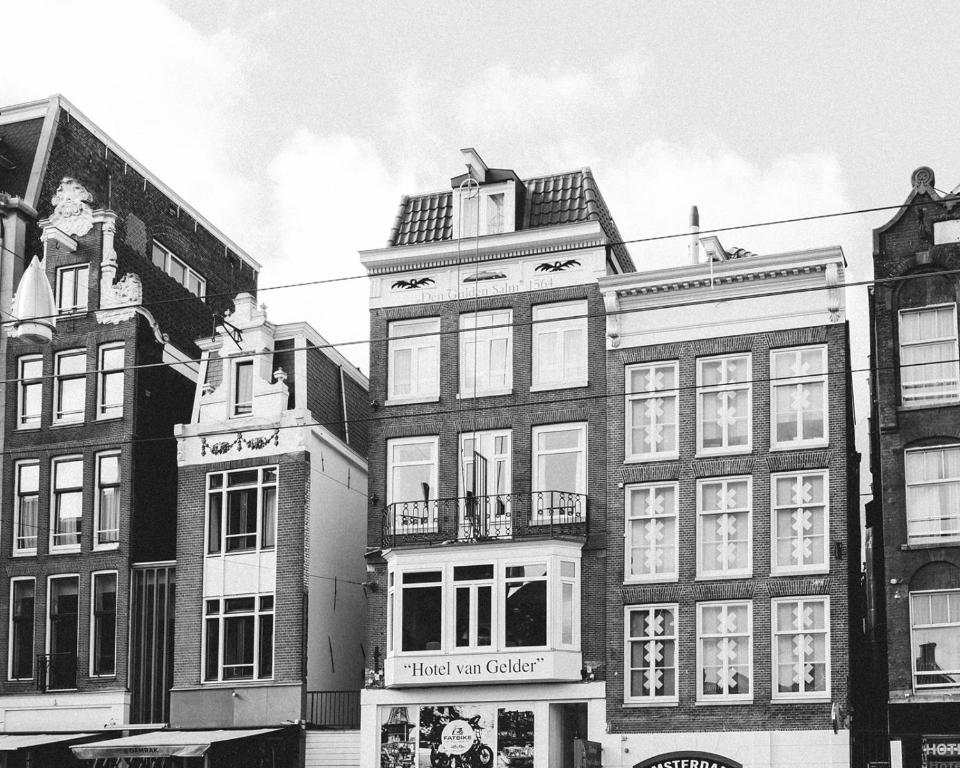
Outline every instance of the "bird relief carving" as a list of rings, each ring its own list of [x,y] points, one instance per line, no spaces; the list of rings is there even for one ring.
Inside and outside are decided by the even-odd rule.
[[[82,237],[89,232],[93,225],[93,212],[90,204],[93,200],[92,195],[75,179],[71,177],[64,177],[58,187],[51,201],[54,206],[54,211],[49,220],[49,225],[70,236]]]

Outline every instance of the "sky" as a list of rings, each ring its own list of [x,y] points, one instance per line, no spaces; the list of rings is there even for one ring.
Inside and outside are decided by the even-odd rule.
[[[0,101],[10,104],[62,93],[134,156],[263,264],[260,296],[274,322],[306,320],[367,372],[367,284],[363,279],[303,288],[266,289],[306,280],[362,275],[357,251],[385,245],[401,194],[443,189],[463,169],[459,148],[473,145],[491,167],[514,168],[522,178],[590,165],[624,239],[684,232],[691,204],[698,204],[703,229],[897,204],[909,194],[911,171],[922,164],[933,168],[941,191],[960,185],[960,143],[952,139],[960,120],[960,68],[953,65],[960,26],[954,2],[925,2],[922,13],[901,2],[554,2],[485,0],[479,3],[276,0],[268,4],[230,0],[34,0],[4,9],[8,29],[33,30],[5,36]],[[875,213],[722,234],[723,244],[765,253],[841,244],[849,264],[848,281],[871,277],[871,231],[893,214]],[[685,264],[686,242],[677,238],[630,247],[639,269]],[[847,291],[857,369],[866,366],[865,287]],[[855,376],[861,429],[866,408],[865,374]]]

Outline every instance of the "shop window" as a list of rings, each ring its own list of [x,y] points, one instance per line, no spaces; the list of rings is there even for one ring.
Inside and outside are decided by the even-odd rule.
[[[752,390],[750,353],[698,359],[697,368],[698,417],[697,421],[698,453],[705,454],[740,453],[749,452],[751,445],[751,408]]]
[[[827,441],[827,350],[824,345],[771,351],[771,370],[772,444],[774,448],[789,448],[816,445],[825,445]]]
[[[512,388],[512,311],[508,309],[462,314],[460,318],[459,352],[460,392],[461,397],[473,397],[509,393]]]
[[[65,423],[82,422],[84,418],[86,385],[86,350],[81,348],[58,353],[55,357],[55,386],[54,423]]]
[[[124,382],[124,343],[102,345],[99,350],[97,400],[97,418],[103,419],[121,417],[123,412]]]
[[[678,455],[677,431],[678,417],[678,362],[673,362],[628,366],[626,370],[626,439],[625,456],[628,461],[655,460],[674,458]]]
[[[16,482],[14,508],[14,554],[37,554],[39,508],[39,461],[29,460],[15,463],[15,478]]]
[[[586,300],[534,306],[532,316],[532,351],[533,355],[532,376],[532,390],[580,387],[588,385],[587,364],[587,350],[588,306]]]
[[[793,473],[771,476],[772,492],[774,546],[771,567],[773,573],[815,572],[828,570],[828,513],[827,470],[814,472]]]
[[[58,312],[62,314],[86,311],[88,303],[88,284],[89,266],[84,264],[58,268],[56,278],[56,299]]]
[[[91,677],[107,677],[116,675],[117,586],[117,572],[104,572],[92,574],[91,621]]]
[[[10,652],[8,676],[10,680],[28,680],[33,678],[34,649],[35,599],[35,578],[11,578],[10,627]]]
[[[388,401],[405,402],[429,400],[439,398],[440,318],[424,318],[411,320],[389,322],[388,332]]]
[[[119,542],[120,496],[120,452],[98,454],[97,459],[95,525],[94,542],[95,548],[114,546]]]
[[[821,698],[829,695],[829,652],[830,640],[829,627],[830,621],[829,600],[825,597],[809,598],[790,598],[773,600],[771,608],[772,622],[773,667],[775,679],[773,698]]]
[[[36,428],[40,426],[42,405],[43,371],[43,364],[42,357],[38,355],[23,356],[18,359],[18,428],[23,429]]]
[[[697,491],[698,511],[698,577],[711,577],[716,578],[749,576],[751,572],[751,551],[752,547],[751,514],[752,507],[750,478],[724,478],[699,481]]]
[[[83,459],[79,457],[53,459],[52,463],[53,489],[51,515],[51,551],[64,550],[78,551],[80,545],[83,499]]]
[[[677,701],[677,605],[643,605],[627,607],[625,611],[626,637],[625,701],[637,703],[647,702],[661,704]]]
[[[954,688],[960,686],[960,590],[941,590],[943,591],[913,592],[910,596],[910,608],[914,688],[929,689]]]
[[[697,699],[702,701],[752,700],[752,606],[748,601],[734,602],[701,603],[697,605],[698,671]]]
[[[670,483],[628,486],[626,490],[626,579],[633,581],[656,581],[675,580],[678,574],[677,567],[678,540],[677,509],[678,483]]]
[[[945,402],[954,402],[960,399],[960,365],[958,353],[956,304],[950,304],[899,311],[901,397],[904,405],[927,405]]]
[[[277,490],[278,489],[277,466],[271,466],[226,472],[212,473],[207,476],[208,489],[207,498],[207,554],[218,554],[274,548],[276,539]]]
[[[401,599],[402,603],[401,618],[402,637],[401,650],[406,652],[415,651],[439,651],[442,647],[443,589],[443,576],[441,571],[409,571],[403,573],[401,587]]]
[[[260,595],[209,599],[205,601],[204,640],[204,681],[209,682],[266,679],[273,677],[274,617],[274,595]]]

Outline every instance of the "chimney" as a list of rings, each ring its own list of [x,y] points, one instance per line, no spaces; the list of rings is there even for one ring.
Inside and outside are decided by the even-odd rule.
[[[695,205],[691,207],[689,227],[690,234],[688,248],[689,261],[693,264],[699,263],[699,244],[700,224],[698,207]]]

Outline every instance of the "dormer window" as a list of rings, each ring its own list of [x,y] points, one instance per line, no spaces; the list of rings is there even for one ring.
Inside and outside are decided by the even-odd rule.
[[[478,187],[475,183],[467,182],[453,189],[453,237],[471,237],[504,233],[515,231],[515,216],[516,184],[513,180],[500,183],[489,184]]]
[[[236,363],[234,379],[232,416],[245,416],[252,414],[253,396],[253,360],[245,360]]]

